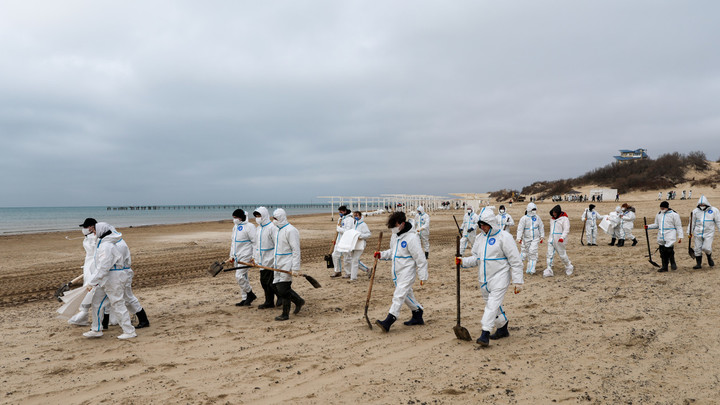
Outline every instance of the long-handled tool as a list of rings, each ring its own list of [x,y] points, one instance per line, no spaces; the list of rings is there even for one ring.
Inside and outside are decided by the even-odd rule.
[[[695,253],[693,247],[692,249],[693,242],[692,244],[692,240],[694,229],[693,214],[691,211],[690,216],[690,231],[688,235],[688,253],[693,260],[695,259]]]
[[[651,247],[650,249],[649,235],[647,227],[647,224],[646,217],[643,217],[644,221],[646,237],[648,252],[649,263],[654,266],[659,268],[661,266],[652,260]]]
[[[462,231],[460,227],[456,218],[455,219],[455,215],[453,215],[453,218],[455,222],[457,228],[460,236],[462,236]]]
[[[581,245],[585,246],[583,239],[584,238],[586,221],[587,221],[588,210],[586,208],[585,210],[585,215],[586,219],[583,220],[583,226],[580,239]]]
[[[208,268],[207,272],[214,277],[221,272],[226,272],[239,269],[250,268],[250,266],[243,266],[228,268],[227,269],[223,267],[228,261],[223,262],[221,263],[217,261],[212,264]]]
[[[67,283],[62,284],[56,291],[55,296],[58,300],[58,301],[62,302],[61,298],[65,292],[69,291],[71,287],[82,280],[84,276],[85,275],[81,274],[69,282]]]
[[[368,315],[368,311],[371,294],[374,281],[375,274],[378,261],[378,257],[374,257],[374,264],[371,272],[371,276],[369,284],[367,297],[365,306],[364,311],[364,316],[367,323],[370,329],[372,329],[372,325],[369,319]],[[379,252],[382,246],[382,242],[383,232],[380,232],[379,236],[377,252],[378,250]]]
[[[293,275],[292,272],[287,270],[278,269],[270,267],[263,266],[251,263],[241,262],[243,261],[237,261],[237,264],[250,267],[254,267],[263,269],[267,270],[271,270],[276,272],[280,272]],[[319,282],[311,276],[306,274],[299,274],[303,277],[315,288],[322,288]]]
[[[456,275],[457,297],[457,324],[452,328],[457,338],[462,340],[471,341],[472,339],[468,330],[460,325],[461,319],[460,296],[460,264],[456,264]],[[457,236],[456,243],[456,257],[460,257],[460,238],[461,237]]]
[[[326,263],[327,268],[334,268],[334,263],[332,259],[332,254],[339,234],[340,233],[336,232],[335,239],[334,238],[331,244],[330,252],[324,256],[324,261],[325,259]]]

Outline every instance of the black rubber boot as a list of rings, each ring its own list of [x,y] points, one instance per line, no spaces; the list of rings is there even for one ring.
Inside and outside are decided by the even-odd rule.
[[[632,246],[633,246],[637,245],[638,241],[636,238],[633,238],[633,241]]]
[[[109,318],[110,318],[109,314],[104,314],[102,322],[102,326],[103,330],[107,330],[109,326]]]
[[[614,246],[616,241],[616,238],[613,237],[611,241],[608,245],[610,246]]]
[[[423,309],[419,309],[415,311],[412,311],[412,318],[408,321],[404,322],[404,325],[408,326],[415,325],[424,325],[424,321],[422,317],[423,313]]]
[[[664,246],[660,246],[659,250],[661,258],[662,267],[656,271],[660,272],[667,272],[668,270],[668,262],[669,262],[666,251]]]
[[[255,292],[251,291],[247,293],[247,297],[245,301],[245,305],[248,306],[252,305],[250,304],[258,297],[253,293]]]
[[[707,260],[709,267],[714,267],[714,262],[711,256],[711,254],[706,254]]]
[[[247,306],[248,304],[247,305],[247,300],[243,300],[235,304],[235,306],[239,306],[239,307],[243,306]]]
[[[392,324],[396,321],[396,317],[389,313],[385,320],[382,321],[378,320],[375,321],[376,325],[378,325],[385,333],[389,332],[389,330]]]
[[[135,329],[145,328],[150,326],[149,320],[148,319],[143,307],[143,309],[137,313],[136,314],[137,317],[139,322],[137,326],[135,326]]]
[[[276,321],[284,321],[289,320],[289,314],[285,314],[284,311],[282,314],[276,317],[275,318]]]
[[[295,301],[295,308],[293,312],[294,314],[298,314],[305,303],[305,300],[301,298],[300,299],[299,301]]]
[[[281,321],[288,320],[289,318],[289,314],[291,306],[291,300],[287,298],[279,298],[280,303],[281,301],[282,309],[282,314],[276,317],[275,320],[277,321]]]
[[[670,269],[674,271],[675,270],[677,270],[677,266],[675,260],[675,253],[673,248],[671,246],[668,257],[670,264]]]
[[[476,343],[480,345],[485,347],[489,345],[490,332],[489,331],[485,331],[483,330],[480,337],[476,340]]]
[[[497,328],[496,332],[493,334],[489,336],[489,339],[495,340],[507,337],[509,337],[508,324],[510,322],[506,322],[506,323],[503,327]]]
[[[425,258],[428,259],[429,257],[429,252],[425,252]]]
[[[693,265],[693,269],[700,269],[702,266],[702,256],[695,256],[696,262],[697,263],[694,267]]]
[[[623,247],[624,245],[625,240],[623,239],[619,239],[616,245],[618,247]]]

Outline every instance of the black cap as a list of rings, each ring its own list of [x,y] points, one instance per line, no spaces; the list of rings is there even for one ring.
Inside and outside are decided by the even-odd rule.
[[[660,208],[665,208],[669,209],[669,203],[666,201],[664,201],[660,203]]]
[[[86,218],[83,223],[79,225],[79,226],[83,228],[87,228],[91,226],[93,226],[98,223],[97,222],[94,218]]]

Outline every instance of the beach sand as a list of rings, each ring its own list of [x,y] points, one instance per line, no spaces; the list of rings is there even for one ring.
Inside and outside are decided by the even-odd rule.
[[[720,267],[691,270],[694,263],[687,255],[687,236],[676,249],[679,270],[660,274],[648,263],[642,216],[652,222],[659,204],[656,191],[620,196],[638,209],[634,232],[640,243],[636,246],[608,247],[609,237],[600,231],[597,247],[580,246],[581,215],[587,203],[560,203],[573,224],[567,250],[576,270],[569,278],[556,263],[554,279],[527,275],[525,292],[506,295],[505,304],[511,336],[482,349],[476,343],[457,340],[452,330],[456,322],[455,269],[453,262],[456,231],[452,215],[462,218],[462,211],[431,212],[430,280],[422,287],[415,283],[416,298],[425,306],[425,326],[406,327],[401,323],[411,317],[406,306],[389,334],[369,329],[362,315],[369,281],[362,275],[357,283],[331,278],[323,260],[335,232],[329,213],[289,218],[301,233],[303,270],[318,279],[323,288],[315,289],[303,279],[292,284],[308,304],[287,322],[273,321],[280,309],[239,308],[233,305],[241,299],[233,274],[221,273],[215,279],[205,273],[209,263],[228,256],[231,221],[121,229],[134,257],[135,292],[148,313],[152,327],[138,330],[138,338],[123,342],[115,338],[122,332],[114,325],[99,339],[85,339],[82,334],[88,327],[75,327],[54,318],[59,303],[51,296],[57,286],[81,273],[84,251],[77,232],[0,237],[0,319],[2,330],[0,373],[1,403],[279,403],[385,403],[408,404],[465,403],[717,403],[720,390]],[[483,307],[475,268],[462,271],[462,324],[477,339]],[[371,320],[385,318],[393,291],[389,262],[379,262],[370,307]],[[714,204],[720,205],[720,192],[709,188],[692,187],[693,200],[671,202],[687,226],[688,215],[703,191]],[[373,234],[362,260],[370,265],[386,216],[366,218]],[[537,204],[547,232],[548,212],[554,203],[544,202]],[[508,210],[517,223],[524,211],[525,203],[516,203]],[[603,215],[618,205],[614,202],[595,203]],[[262,297],[258,274],[251,270],[250,280],[255,290]],[[538,271],[543,272],[547,244],[541,244]],[[651,232],[651,247],[655,250],[655,232]],[[386,230],[383,250],[388,246],[389,234]]]

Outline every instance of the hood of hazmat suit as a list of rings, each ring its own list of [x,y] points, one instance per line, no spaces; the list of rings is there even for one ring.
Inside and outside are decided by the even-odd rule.
[[[129,249],[122,236],[114,227],[104,222],[98,222],[95,227],[98,240],[94,259],[96,271],[90,284],[103,286],[110,271],[115,271],[130,270],[131,264],[131,258]]]
[[[256,263],[264,266],[272,266],[274,259],[273,253],[275,245],[275,236],[276,238],[277,227],[271,222],[267,208],[261,206],[254,211],[261,215],[261,218],[259,226],[257,226],[256,243],[254,258]]]
[[[702,195],[698,201],[697,206],[699,209],[701,205],[705,205],[709,207],[710,205],[710,204],[707,198],[703,195]]]
[[[500,226],[497,221],[497,217],[496,216],[491,208],[485,208],[482,212],[478,221],[478,227],[482,223],[484,223],[491,226],[491,234],[496,232],[496,231],[500,230]],[[480,231],[479,233],[485,233]]]
[[[698,238],[695,240],[696,246],[696,253],[702,250],[706,253],[711,250],[715,230],[716,226],[720,230],[720,213],[716,207],[711,206],[707,198],[703,194],[698,202],[698,207],[693,210],[692,215],[692,223],[689,224],[687,232],[692,234]],[[704,210],[699,207],[703,205],[707,206]]]

